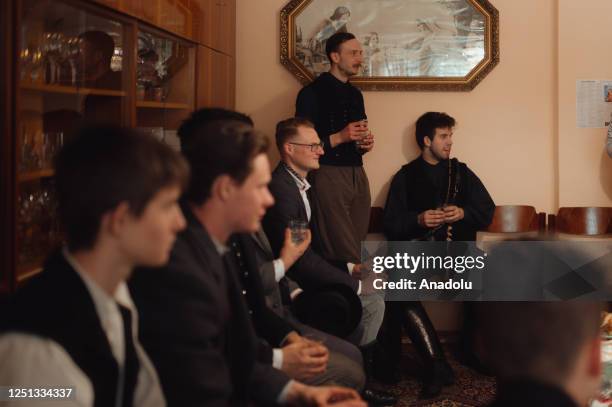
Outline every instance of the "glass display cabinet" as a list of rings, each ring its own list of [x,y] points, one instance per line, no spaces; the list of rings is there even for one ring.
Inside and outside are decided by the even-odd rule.
[[[164,36],[157,32],[144,29],[138,32],[137,46],[136,77],[136,127],[148,132],[178,149],[178,140],[176,136],[176,132],[181,123],[194,108],[195,92],[195,53],[196,47],[186,42]]]
[[[2,255],[0,261],[0,294],[12,291],[23,281],[40,271],[44,260],[50,251],[62,244],[62,234],[56,213],[57,205],[54,189],[53,159],[73,130],[85,124],[96,123],[114,124],[139,128],[178,148],[177,129],[194,108],[195,96],[196,43],[169,33],[125,13],[86,0],[9,0],[1,6],[6,15],[0,20],[11,26],[2,26],[2,52],[10,62],[0,72],[10,85],[0,87],[7,103],[2,109],[2,116],[7,118],[1,146],[0,189],[3,195],[0,204]]]

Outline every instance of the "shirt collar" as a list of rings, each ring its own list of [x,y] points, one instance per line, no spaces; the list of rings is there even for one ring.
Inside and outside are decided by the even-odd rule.
[[[311,188],[311,186],[307,180],[307,179],[301,177],[289,166],[285,163],[283,161],[283,166],[287,172],[291,175],[301,192],[305,192]]]
[[[217,240],[216,238],[211,235],[210,237],[216,249],[220,256],[222,256],[226,254],[229,250],[229,248],[225,245]]]
[[[107,293],[86,273],[78,262],[69,252],[66,247],[61,251],[66,260],[83,281],[89,293],[92,298],[97,311],[101,318],[108,316],[111,311],[119,304],[129,309],[134,314],[136,310],[128,289],[126,283],[122,281],[112,297]]]

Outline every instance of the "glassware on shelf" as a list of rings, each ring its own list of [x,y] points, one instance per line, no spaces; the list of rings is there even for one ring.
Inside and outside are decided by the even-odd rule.
[[[78,68],[81,44],[82,44],[82,39],[78,37],[69,37],[66,43],[66,59],[69,64],[70,70],[69,85],[76,86],[78,79]]]
[[[47,181],[25,186],[18,198],[18,214],[17,235],[19,251],[19,263],[24,266],[40,260],[47,255],[50,249],[61,243],[61,234],[57,214],[57,202],[53,181]]]
[[[39,131],[32,132],[24,131],[21,143],[20,171],[25,172],[52,168],[55,157],[63,145],[63,132],[51,132],[43,133]]]

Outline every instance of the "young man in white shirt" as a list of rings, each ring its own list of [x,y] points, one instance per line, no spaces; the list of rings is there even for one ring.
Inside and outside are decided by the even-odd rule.
[[[81,130],[60,152],[56,165],[56,180],[60,219],[64,228],[67,246],[49,256],[42,272],[33,278],[14,297],[0,324],[0,385],[16,389],[25,389],[27,398],[17,398],[19,392],[8,392],[8,406],[45,405],[49,400],[33,400],[30,396],[48,393],[36,389],[56,388],[64,406],[103,407],[118,406],[166,406],[156,371],[138,340],[138,315],[125,283],[133,268],[139,265],[158,266],[167,262],[176,234],[186,225],[177,201],[188,178],[188,165],[180,155],[151,137],[127,129],[97,126]]]

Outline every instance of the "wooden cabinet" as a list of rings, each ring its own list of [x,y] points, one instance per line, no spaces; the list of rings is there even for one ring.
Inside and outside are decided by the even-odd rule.
[[[13,290],[18,284],[39,271],[46,256],[63,242],[57,211],[54,183],[53,159],[70,133],[84,123],[105,123],[140,128],[178,148],[176,129],[195,107],[196,44],[141,22],[129,16],[87,1],[67,0],[15,0],[1,3],[0,51],[9,63],[0,65],[0,95],[3,100],[0,115],[3,132],[0,136],[0,242],[0,294]]]
[[[84,122],[102,122],[140,128],[178,148],[177,130],[180,124],[195,108],[209,106],[233,108],[235,101],[235,0],[6,0],[0,2],[0,54],[7,62],[0,65],[0,206],[0,294],[13,291],[19,283],[38,271],[50,250],[62,243],[62,236],[55,210],[53,158],[72,130]]]
[[[212,49],[230,56],[235,56],[235,36],[236,6],[236,0],[194,0],[198,7],[201,13],[201,22],[198,26],[196,41]]]
[[[198,46],[198,89],[197,93],[198,97],[197,102],[198,107],[220,107],[233,109],[235,104],[235,61],[233,57],[226,55],[203,46]]]

